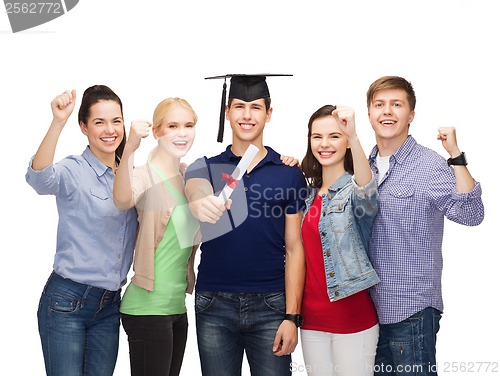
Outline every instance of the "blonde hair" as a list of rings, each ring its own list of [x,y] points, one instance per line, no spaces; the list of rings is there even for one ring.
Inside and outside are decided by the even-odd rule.
[[[165,99],[158,104],[155,109],[153,115],[153,128],[159,127],[161,124],[166,114],[172,109],[178,106],[183,107],[193,112],[194,124],[197,124],[198,117],[189,102],[184,99],[177,97],[171,97]]]
[[[197,124],[198,117],[194,110],[187,100],[177,97],[170,97],[161,101],[156,107],[153,114],[153,130],[159,127],[162,123],[164,118],[168,112],[174,108],[179,107],[183,107],[191,111],[193,115],[194,124]],[[159,147],[155,147],[149,154],[148,159],[149,163],[156,154]]]

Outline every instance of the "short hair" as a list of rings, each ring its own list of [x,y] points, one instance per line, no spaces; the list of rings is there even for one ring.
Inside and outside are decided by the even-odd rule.
[[[416,98],[414,90],[412,84],[404,78],[397,76],[383,76],[372,83],[369,88],[367,92],[367,106],[369,110],[372,101],[374,96],[376,92],[380,90],[391,89],[403,89],[407,94],[407,99],[409,103],[411,111],[414,111],[416,104]]]
[[[263,97],[265,104],[266,112],[270,109],[271,105],[271,98],[269,97],[265,97],[264,99]],[[229,98],[228,101],[228,106],[230,109],[233,99],[236,99],[234,98]]]

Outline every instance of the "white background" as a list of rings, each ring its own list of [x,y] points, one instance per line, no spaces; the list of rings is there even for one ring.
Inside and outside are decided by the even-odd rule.
[[[127,126],[136,118],[151,118],[156,103],[169,96],[185,97],[199,114],[196,142],[185,161],[189,163],[199,156],[217,154],[224,149],[216,140],[222,81],[205,81],[204,77],[229,73],[293,73],[293,77],[268,79],[274,108],[273,118],[266,128],[264,142],[281,153],[302,159],[306,149],[307,120],[316,109],[325,104],[343,104],[355,107],[358,131],[367,154],[375,142],[366,112],[365,93],[370,83],[382,75],[402,75],[413,83],[417,97],[416,116],[410,132],[420,142],[447,157],[436,136],[438,126],[456,126],[460,148],[467,153],[471,173],[482,185],[487,218],[479,227],[470,228],[446,222],[443,281],[445,310],[438,338],[438,360],[442,374],[451,373],[451,364],[469,366],[477,374],[492,374],[478,371],[479,362],[500,362],[498,311],[498,220],[493,178],[498,172],[500,60],[498,49],[500,30],[495,1],[436,0],[432,1],[262,1],[152,1],[84,0],[64,16],[30,30],[12,34],[6,13],[0,11],[0,109],[2,178],[0,187],[3,200],[1,302],[0,319],[1,331],[0,375],[43,375],[44,371],[36,317],[39,296],[52,267],[57,221],[54,197],[39,196],[26,184],[24,177],[29,159],[35,152],[51,121],[50,100],[66,89],[76,89],[79,103],[83,89],[95,84],[107,84],[122,98]],[[56,162],[69,154],[80,154],[86,145],[86,138],[79,132],[75,110],[60,139],[56,155]],[[191,325],[182,375],[199,375],[192,297],[187,297]],[[115,375],[128,375],[128,346],[123,331]],[[148,139],[140,151],[136,162],[141,165],[154,142]],[[298,370],[304,367],[299,346],[292,356]],[[226,126],[225,144],[230,142],[230,126]]]

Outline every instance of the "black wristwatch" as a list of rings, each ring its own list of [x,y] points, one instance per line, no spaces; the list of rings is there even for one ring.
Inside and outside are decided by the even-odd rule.
[[[467,164],[467,162],[466,157],[464,152],[463,151],[460,155],[454,158],[450,158],[447,160],[448,166],[453,165],[466,166]]]
[[[301,314],[285,314],[284,319],[284,320],[288,320],[293,321],[297,328],[301,327],[303,324],[303,315]]]

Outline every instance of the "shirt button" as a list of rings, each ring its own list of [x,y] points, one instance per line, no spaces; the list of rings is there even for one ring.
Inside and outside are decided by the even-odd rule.
[[[322,232],[322,234],[321,232],[322,236],[326,236],[326,232]]]
[[[339,296],[339,292],[337,291],[335,291],[334,295],[337,296]]]
[[[334,277],[335,275],[335,273],[334,272],[330,272],[329,275],[330,277]],[[336,292],[336,295],[338,295],[338,292]]]
[[[322,214],[324,216],[326,216],[326,212],[324,210]]]
[[[329,256],[331,256],[331,252],[329,251],[327,251],[326,255]]]
[[[244,191],[247,192],[248,191],[248,187],[244,187]]]

